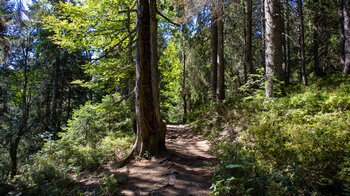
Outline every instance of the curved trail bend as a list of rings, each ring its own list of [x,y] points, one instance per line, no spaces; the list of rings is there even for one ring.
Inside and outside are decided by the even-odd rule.
[[[210,189],[209,191],[211,176],[213,168],[207,165],[215,160],[215,158],[209,154],[210,144],[199,135],[190,131],[188,125],[167,125],[167,129],[166,144],[168,151],[157,158],[152,158],[152,160],[131,161],[128,165],[118,170],[119,173],[127,176],[127,182],[120,195],[130,196],[143,195],[172,196],[177,195],[181,196],[192,195],[209,195]]]

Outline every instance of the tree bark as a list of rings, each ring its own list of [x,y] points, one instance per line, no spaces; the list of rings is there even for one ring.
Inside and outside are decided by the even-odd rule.
[[[166,126],[162,119],[160,111],[159,92],[160,94],[159,87],[159,82],[158,53],[158,26],[157,11],[158,13],[157,4],[157,0],[149,0],[150,4],[151,24],[151,43],[152,41],[151,47],[152,51],[151,56],[152,78],[152,85],[154,100],[153,98],[154,104],[154,109],[157,121],[157,124],[158,128],[156,129],[158,134],[158,140],[156,143],[160,151],[162,151],[166,150],[165,144]]]
[[[14,139],[15,140],[10,142],[10,149],[9,153],[10,151],[11,167],[11,171],[10,173],[12,179],[16,174],[17,176],[17,164],[18,166],[17,152],[19,144],[21,138],[22,137],[18,136]]]
[[[68,122],[68,120],[69,120],[71,116],[71,112],[72,108],[71,105],[72,93],[72,89],[70,84],[67,85],[69,85],[68,87],[68,91],[67,100],[68,98],[67,102],[66,115],[66,122]],[[69,80],[72,81],[72,79]]]
[[[132,31],[131,22],[132,24],[131,17],[131,13],[129,12],[125,13],[127,14],[126,26],[128,34],[128,56],[129,64],[132,65],[134,64],[133,50],[132,47],[134,39],[133,34],[132,36]],[[137,134],[136,115],[135,101],[135,97],[133,96],[128,100],[130,103],[130,118],[132,123],[132,127],[134,131],[135,134]],[[133,68],[129,73],[129,92],[133,91],[134,89],[135,79],[134,81],[135,75],[135,71]],[[128,10],[132,9],[133,8],[128,8]]]
[[[340,65],[342,70],[344,70],[345,64],[345,39],[344,22],[344,0],[338,0],[338,12],[339,30],[339,47]]]
[[[186,56],[184,47],[183,45],[182,54],[183,60],[182,58],[183,64],[183,71],[182,75],[183,73],[182,80],[182,91],[183,107],[184,112],[183,115],[183,123],[187,122],[186,121],[187,115],[187,107],[186,94],[186,90],[185,92],[186,88]]]
[[[248,74],[249,74],[253,73],[254,69],[252,63],[252,0],[247,0],[245,12],[246,17],[245,34],[245,76],[245,82],[247,82],[248,78]]]
[[[350,69],[350,1],[348,0],[344,0],[344,23],[345,41],[345,64],[343,72],[343,76],[346,77],[348,76]]]
[[[53,69],[53,76],[52,95],[51,111],[50,118],[51,130],[56,136],[57,130],[57,109],[58,95],[58,91],[59,85],[58,87],[60,61],[60,57],[57,57]],[[58,53],[57,55],[59,55]]]
[[[212,100],[214,101],[216,100],[217,80],[217,66],[218,44],[218,39],[217,12],[217,5],[214,3],[212,3],[212,7],[211,14],[212,15],[211,20],[211,78],[211,92]]]
[[[282,29],[281,8],[281,4],[280,0],[265,0],[265,12],[266,26],[265,24],[266,32],[266,50],[265,55],[266,63],[265,61],[266,67],[266,75],[267,79],[266,90],[266,98],[275,97],[274,88],[275,84],[274,77],[278,81],[282,81],[282,64],[283,60],[282,55]]]
[[[157,30],[156,7],[156,0],[138,0],[137,17],[137,32],[138,40],[137,44],[136,85],[136,110],[137,132],[137,140],[135,144],[135,151],[138,155],[143,156],[145,152],[155,155],[165,150],[165,137],[166,131],[164,123],[162,121],[160,114],[158,96],[159,98],[158,79],[157,52]]]
[[[222,102],[225,98],[225,89],[224,84],[225,80],[224,79],[224,72],[225,68],[224,63],[224,17],[223,10],[224,12],[223,6],[224,8],[223,1],[221,0],[219,0],[218,7],[218,61],[217,80],[217,100],[218,102]]]
[[[307,79],[305,71],[305,61],[304,42],[304,27],[303,8],[303,4],[301,0],[297,0],[298,11],[299,17],[299,49],[300,67],[300,74],[301,82],[305,85],[307,85]]]
[[[261,55],[261,67],[265,69],[266,68],[265,63],[265,58],[266,44],[265,42],[266,38],[265,40],[266,35],[265,37],[266,31],[265,26],[266,22],[265,15],[265,0],[261,0],[261,6],[262,18],[261,16],[262,33],[261,37],[262,41],[261,46],[262,46]]]
[[[314,28],[313,37],[313,47],[314,65],[314,71],[315,75],[319,77],[323,76],[323,73],[320,67],[319,62],[319,38],[318,34],[319,24],[319,10],[318,12],[319,6],[319,0],[314,0],[313,10],[314,12],[314,19],[313,23]]]
[[[291,55],[290,48],[290,21],[289,16],[290,12],[289,5],[289,0],[286,0],[285,13],[286,13],[285,22],[285,38],[284,36],[285,42],[285,49],[284,54],[285,52],[285,58],[284,77],[285,84],[286,86],[290,84],[290,71],[291,73],[290,64]]]
[[[27,101],[27,94],[29,94],[28,89],[28,64],[29,52],[27,48],[26,48],[24,49],[23,50],[24,62],[23,66],[24,70],[23,74],[24,80],[23,89],[21,97],[21,103],[20,107],[22,111],[21,118],[18,126],[18,130],[13,140],[11,140],[10,145],[10,149],[9,151],[11,163],[11,172],[10,174],[12,179],[17,173],[17,169],[18,161],[17,154],[19,143],[21,138],[25,133],[26,128],[29,115],[29,105]]]

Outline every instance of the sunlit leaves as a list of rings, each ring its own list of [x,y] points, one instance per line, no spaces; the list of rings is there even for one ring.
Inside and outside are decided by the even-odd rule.
[[[75,0],[77,1],[63,3],[62,1],[56,4],[43,15],[43,20],[44,28],[49,29],[55,33],[51,37],[55,43],[69,51],[83,50],[90,51],[91,55],[91,62],[85,66],[86,72],[91,76],[92,80],[84,84],[90,87],[106,87],[114,90],[117,83],[131,71],[128,67],[133,67],[131,59],[135,59],[135,54],[129,46],[133,46],[135,37],[135,27],[136,13],[131,10],[135,1],[131,0],[103,0],[99,1],[87,0]]]

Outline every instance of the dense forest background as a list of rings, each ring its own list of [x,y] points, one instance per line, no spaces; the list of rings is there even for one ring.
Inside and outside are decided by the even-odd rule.
[[[350,64],[350,2],[346,0],[139,0],[47,0],[33,1],[28,5],[23,1],[0,0],[0,195],[21,193],[27,195],[80,195],[85,193],[74,180],[106,163],[117,159],[127,165],[127,160],[137,157],[150,157],[165,150],[165,123],[190,123],[192,129],[208,137],[212,142],[212,153],[217,157],[212,188],[212,195],[275,195],[350,194],[350,85],[348,77]],[[100,178],[100,185],[96,195],[117,194],[122,180],[104,173]]]

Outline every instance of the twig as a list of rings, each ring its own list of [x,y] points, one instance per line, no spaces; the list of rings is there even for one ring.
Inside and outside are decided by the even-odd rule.
[[[123,101],[128,99],[134,95],[136,90],[136,88],[134,88],[133,91],[132,91],[127,95],[123,97],[118,101],[113,104],[114,105],[118,105],[122,103]]]
[[[120,11],[117,13],[121,14],[122,13],[126,13],[137,12],[137,10],[135,9],[131,9],[129,10]]]
[[[167,21],[172,24],[179,27],[182,25],[179,24],[174,22],[161,13],[158,9],[157,12],[160,16],[161,16]]]
[[[122,44],[128,37],[129,39],[129,36],[126,36],[111,48],[107,51],[106,50],[105,54],[98,58],[94,59],[92,59],[93,63],[100,60],[105,57],[111,52],[118,46]],[[136,32],[136,29],[135,29],[131,32],[132,34]]]

